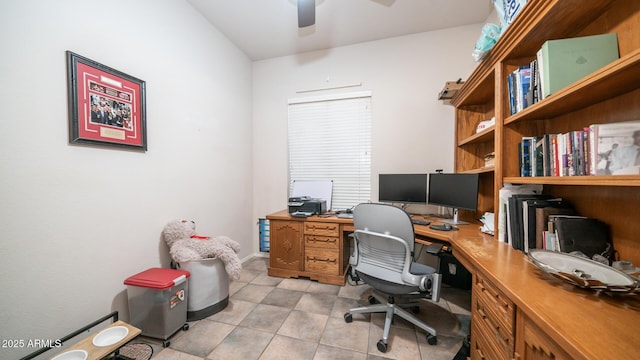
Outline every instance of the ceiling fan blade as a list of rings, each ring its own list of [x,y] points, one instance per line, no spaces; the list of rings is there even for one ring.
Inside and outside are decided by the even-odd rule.
[[[301,28],[311,26],[315,24],[315,0],[297,0],[298,20],[298,27]]]

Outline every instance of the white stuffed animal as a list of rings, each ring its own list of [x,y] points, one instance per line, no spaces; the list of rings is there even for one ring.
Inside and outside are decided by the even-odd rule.
[[[195,228],[195,222],[186,220],[175,220],[168,223],[164,228],[162,233],[165,241],[170,249],[170,254],[173,260],[178,263],[211,258],[218,258],[224,263],[225,269],[229,276],[233,279],[239,279],[241,270],[241,262],[237,255],[240,250],[240,245],[235,241],[225,236],[219,236],[211,238],[196,235]]]

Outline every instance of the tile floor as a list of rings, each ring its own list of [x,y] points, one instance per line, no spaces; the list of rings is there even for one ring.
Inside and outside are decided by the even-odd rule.
[[[389,336],[389,348],[386,353],[378,352],[376,345],[383,335],[384,314],[354,315],[353,323],[346,323],[342,317],[349,308],[368,304],[367,300],[372,289],[366,285],[352,285],[348,283],[343,287],[323,284],[305,279],[285,279],[267,276],[268,257],[255,257],[244,263],[241,279],[231,282],[229,304],[224,310],[207,318],[190,323],[189,331],[180,331],[170,338],[170,346],[163,349],[158,340],[142,338],[154,347],[153,360],[252,359],[293,359],[297,360],[346,359],[453,359],[469,331],[470,317],[470,291],[457,289],[444,285],[440,302],[436,304],[425,300],[421,301],[419,316],[438,331],[438,345],[427,345],[425,333],[404,320],[396,317]]]

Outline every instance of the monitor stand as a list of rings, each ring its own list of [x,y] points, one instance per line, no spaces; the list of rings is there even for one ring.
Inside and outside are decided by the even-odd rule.
[[[454,208],[453,211],[453,218],[451,219],[442,219],[441,222],[450,224],[455,225],[459,225],[470,224],[467,222],[459,220],[458,208]]]

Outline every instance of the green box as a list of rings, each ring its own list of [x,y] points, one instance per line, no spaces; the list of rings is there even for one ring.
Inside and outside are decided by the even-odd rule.
[[[546,41],[537,54],[539,67],[543,98],[548,96],[603,67],[619,58],[617,35],[616,33],[605,34]]]

